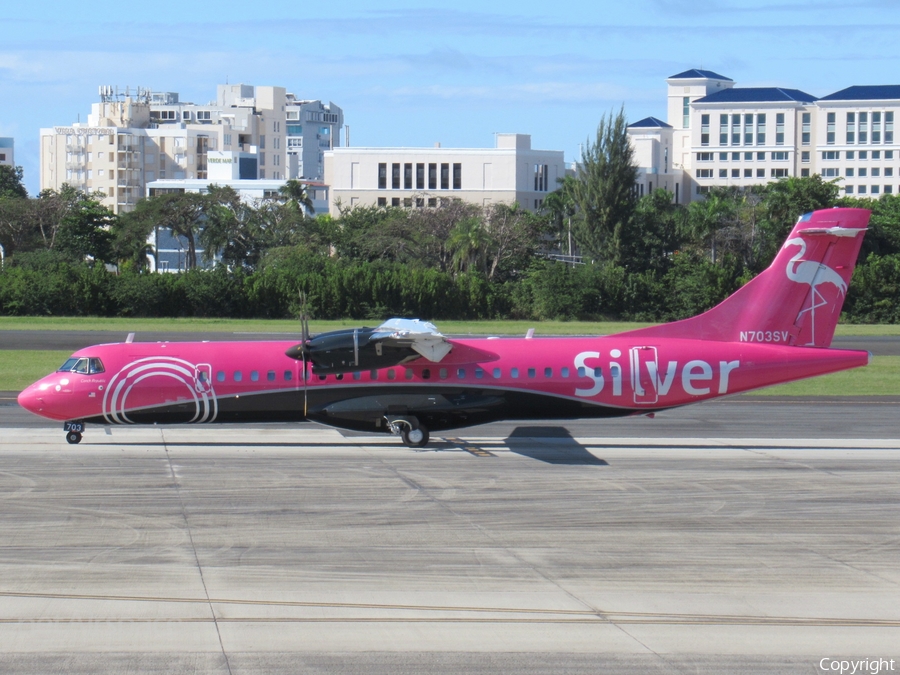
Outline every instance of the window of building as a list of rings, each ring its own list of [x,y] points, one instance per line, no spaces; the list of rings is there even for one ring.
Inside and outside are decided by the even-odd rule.
[[[757,145],[765,145],[766,129],[766,114],[761,113],[757,115],[756,142]]]
[[[433,208],[437,206],[437,199],[433,197],[427,199],[427,206],[431,208]]]
[[[867,144],[868,140],[868,112],[859,112],[858,117],[858,144]]]
[[[726,169],[719,169],[718,172],[718,177],[721,178],[727,178],[728,174],[728,170]]]
[[[788,161],[788,153],[785,151],[779,151],[777,152],[772,152],[772,161]]]
[[[872,112],[871,119],[871,144],[881,144],[881,136],[882,112]],[[874,159],[874,152],[873,157]]]
[[[807,112],[801,114],[801,144],[808,147],[811,143],[811,113]]]
[[[743,155],[743,159],[746,161],[753,161],[754,156],[754,152],[745,152]]]
[[[760,168],[756,170],[756,177],[759,178],[765,178],[765,170],[764,168]]]
[[[884,170],[884,175],[885,177],[889,177],[893,176],[893,168],[891,167],[886,167]]]
[[[433,190],[437,189],[437,163],[429,163],[428,168],[428,189]]]
[[[731,173],[731,177],[734,178],[739,178],[740,176],[740,169],[734,168],[736,169],[732,169]]]
[[[884,113],[884,144],[893,144],[893,127],[894,115],[893,111],[888,111]]]
[[[710,142],[710,135],[709,131],[710,123],[710,114],[701,114],[701,146],[709,146]]]
[[[699,195],[705,195],[709,194],[711,187],[709,186],[705,186],[697,185],[696,188],[696,194]],[[676,186],[677,188],[677,183]]]
[[[847,160],[854,160],[855,158],[855,151],[847,151],[845,156]]]
[[[783,178],[788,176],[788,170],[785,168],[778,169],[774,168],[771,171],[771,177],[776,178]]]
[[[387,163],[378,163],[378,189],[386,189],[387,185]]]
[[[761,161],[765,161],[765,157],[766,153],[764,152],[757,152],[756,160]]]
[[[749,168],[743,169],[744,173],[744,175],[743,173],[744,178],[752,178],[753,174],[753,170]]]
[[[777,113],[776,116],[775,139],[775,145],[784,145],[785,113]]]
[[[753,145],[753,124],[754,116],[752,113],[744,114],[744,145]]]
[[[392,163],[391,176],[391,183],[392,189],[400,189],[401,183],[401,165],[398,163]]]
[[[713,178],[713,169],[699,169],[697,172],[698,178]]]
[[[836,118],[836,113],[830,111],[826,116],[826,144],[831,145],[835,144]]]
[[[701,152],[697,154],[697,161],[713,161],[714,157],[714,153],[708,152]]]
[[[881,158],[881,151],[872,151],[871,154],[871,158],[874,160],[880,160]]]
[[[416,163],[416,190],[425,190],[425,167],[424,163]]]
[[[867,160],[868,158],[868,151],[859,151],[858,156],[859,160]]]
[[[884,194],[892,194],[892,185],[884,185]]]
[[[802,151],[801,154],[801,162],[804,163],[809,163],[810,161],[810,151]]]
[[[808,168],[802,168],[801,171],[801,177],[809,177],[810,175],[810,169]]]
[[[856,119],[855,112],[848,112],[846,115],[846,144],[855,144],[855,129]]]
[[[682,105],[683,123],[683,128],[686,129],[690,128],[690,97],[683,97]]]
[[[822,151],[822,159],[826,161],[839,160],[840,158],[840,151]],[[848,152],[848,156],[847,159],[852,159],[851,153]]]
[[[845,194],[852,194],[854,191],[854,187],[851,185],[846,185],[845,187],[844,185],[844,190]]]
[[[377,206],[382,207],[386,207],[387,203],[386,198],[384,197],[381,197],[377,198]]]
[[[837,177],[839,174],[839,169],[834,167],[830,168],[823,168],[821,176],[825,177]]]
[[[870,193],[874,195],[879,194],[880,190],[880,186],[876,185],[872,185],[870,188]]]
[[[880,175],[880,168],[874,166],[871,170],[871,176],[874,177],[879,177]]]
[[[728,127],[729,115],[725,114],[720,114],[719,144],[721,146],[728,146]]]
[[[860,185],[857,190],[857,194],[866,194],[866,186],[862,185]]]
[[[445,190],[449,189],[449,163],[441,163],[441,182],[440,189]]]
[[[400,205],[400,198],[398,197],[395,197],[391,198],[391,206],[394,207],[399,207]]]
[[[740,145],[741,139],[741,114],[731,114],[731,145],[735,146]]]
[[[408,190],[413,189],[413,165],[410,163],[404,163],[404,189]]]
[[[728,161],[729,157],[729,153],[725,152],[720,152],[719,155],[719,160],[722,161]]]
[[[845,176],[848,177],[854,177],[855,173],[855,169],[853,168],[849,167],[845,169]],[[827,170],[823,170],[823,175],[827,175],[824,172]],[[831,175],[835,175],[837,174],[833,174]]]
[[[863,167],[862,167],[858,169],[858,174],[856,174],[860,177],[867,177],[867,169]]]

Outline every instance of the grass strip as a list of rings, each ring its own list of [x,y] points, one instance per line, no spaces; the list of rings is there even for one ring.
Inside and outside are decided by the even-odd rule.
[[[0,317],[0,330],[84,330],[134,332],[148,331],[195,332],[240,332],[296,334],[300,332],[299,321],[293,320],[170,318],[30,317]],[[524,335],[529,328],[535,328],[536,335],[607,335],[653,324],[634,322],[527,321],[518,320],[474,321],[442,321],[434,321],[439,329],[446,334],[498,335]],[[835,335],[872,336],[900,336],[900,324],[839,324]],[[361,320],[344,319],[331,321],[311,321],[311,331],[315,333],[344,328],[379,325],[380,320]]]

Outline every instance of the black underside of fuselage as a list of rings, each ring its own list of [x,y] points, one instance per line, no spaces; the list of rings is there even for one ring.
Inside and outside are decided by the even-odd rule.
[[[471,387],[404,385],[393,384],[386,386],[353,386],[311,387],[304,405],[304,390],[298,389],[218,398],[214,423],[314,421],[340,428],[361,431],[389,431],[384,417],[413,417],[433,432],[482,424],[500,420],[607,418],[652,412],[653,408],[639,411],[602,406],[583,401],[522,391]],[[193,401],[167,403],[153,408],[126,412],[127,421],[138,424],[189,424],[197,418],[197,407]],[[102,415],[84,420],[90,423],[109,424]]]

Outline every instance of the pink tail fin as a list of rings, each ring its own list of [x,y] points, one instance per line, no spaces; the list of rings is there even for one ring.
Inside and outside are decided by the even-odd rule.
[[[675,322],[627,332],[622,335],[648,337],[666,337],[723,341],[761,342],[802,346],[829,347],[831,342],[871,213],[865,209],[836,208],[812,212],[801,217],[772,263],[768,268],[717,306],[698,316]]]

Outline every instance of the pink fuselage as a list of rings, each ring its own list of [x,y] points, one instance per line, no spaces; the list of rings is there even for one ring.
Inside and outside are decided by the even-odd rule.
[[[18,403],[38,415],[61,421],[74,420],[103,424],[134,423],[190,423],[312,420],[348,429],[386,431],[385,415],[413,415],[432,430],[445,430],[503,419],[598,418],[647,413],[864,365],[870,360],[867,352],[794,347],[776,343],[780,336],[749,336],[762,342],[720,342],[662,338],[640,341],[628,337],[453,339],[454,349],[437,364],[422,358],[389,368],[303,377],[303,362],[284,355],[294,342],[177,342],[104,344],[80,350],[74,355],[101,359],[104,371],[95,373],[55,372],[22,391]],[[465,357],[468,346],[497,357],[475,363]]]

